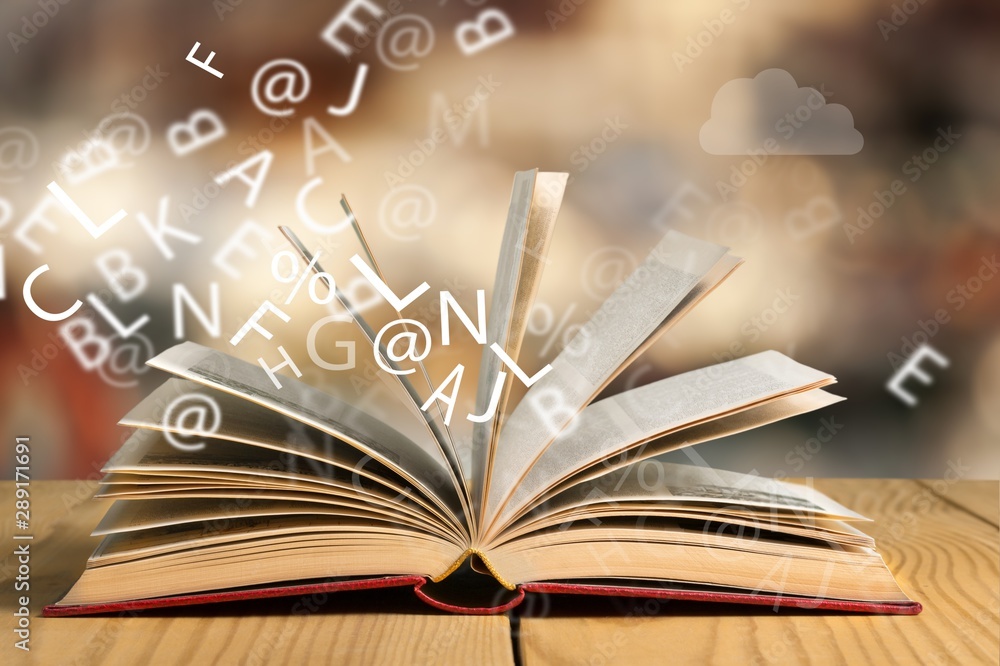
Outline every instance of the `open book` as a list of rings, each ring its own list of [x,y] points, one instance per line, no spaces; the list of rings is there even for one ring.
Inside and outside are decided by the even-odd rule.
[[[417,362],[408,374],[382,373],[403,401],[388,419],[290,376],[272,377],[264,368],[187,341],[151,359],[148,364],[173,375],[120,421],[136,430],[107,465],[98,496],[116,500],[94,533],[103,537],[80,579],[46,615],[69,615],[360,588],[412,586],[421,598],[438,608],[471,613],[503,612],[532,592],[658,597],[907,614],[921,611],[897,586],[869,536],[853,526],[866,519],[807,486],[657,459],[661,454],[831,405],[841,399],[823,390],[835,379],[772,351],[751,355],[594,400],[620,372],[742,263],[720,246],[670,231],[543,370],[530,377],[516,367],[567,175],[532,171],[516,174],[485,332],[469,451],[461,451],[434,396],[428,375]],[[210,400],[219,416],[216,423],[172,423],[164,414],[180,398],[194,393]],[[399,369],[364,316],[330,280],[327,284],[389,368]],[[317,272],[321,267],[289,230],[282,231]],[[176,446],[173,434],[203,439],[203,447]],[[365,243],[368,271],[381,275]]]

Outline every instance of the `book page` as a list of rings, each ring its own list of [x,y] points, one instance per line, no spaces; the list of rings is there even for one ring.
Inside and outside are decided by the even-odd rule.
[[[698,521],[720,526],[730,525],[753,529],[764,529],[791,535],[868,548],[875,548],[874,539],[839,519],[814,517],[815,515],[742,505],[721,506],[708,504],[637,501],[633,502],[618,502],[594,493],[594,497],[587,498],[588,502],[557,513],[552,513],[539,517],[532,515],[531,521],[504,531],[502,538],[490,543],[490,549],[511,540],[552,528],[567,529],[575,522],[594,524],[619,524],[625,520],[641,526],[650,518],[662,518]]]
[[[530,388],[501,429],[487,502],[487,515],[495,516],[523,475],[547,445],[599,391],[643,343],[648,343],[653,333],[662,327],[669,315],[726,254],[727,248],[669,231],[645,260],[613,293],[551,364],[551,369]]]
[[[438,529],[452,529],[446,514],[414,490],[410,485],[373,460],[364,461],[357,469],[345,468],[324,461],[293,455],[280,448],[270,449],[208,437],[202,450],[180,450],[171,445],[160,432],[140,430],[133,434],[101,471],[120,479],[125,474],[140,478],[145,486],[154,483],[156,479],[218,484],[239,482],[245,487],[292,487],[311,492],[326,492],[374,505],[404,511]],[[107,475],[101,483],[112,483]],[[348,445],[340,443],[340,448],[349,449]],[[373,467],[380,474],[372,474]]]
[[[330,517],[310,521],[300,517],[259,517],[231,525],[228,531],[206,541],[198,530],[184,530],[184,525],[106,536],[78,581],[57,604],[62,605],[106,603],[318,578],[361,576],[418,575],[434,577],[447,568],[463,552],[459,546],[412,531],[382,525],[372,521]]]
[[[431,505],[404,479],[374,460],[341,455],[341,451],[354,448],[338,441],[327,447],[313,446],[311,442],[306,445],[283,444],[280,440],[273,444],[249,443],[221,428],[209,437],[206,433],[202,449],[180,449],[172,445],[160,431],[143,429],[136,431],[101,470],[106,473],[123,473],[181,475],[194,477],[226,475],[245,476],[254,481],[289,479],[321,485],[347,488],[360,495],[376,495],[392,498],[403,495],[429,510]],[[144,428],[149,427],[140,416],[132,419],[132,424]],[[296,448],[307,449],[310,457],[293,453]],[[239,412],[227,412],[234,416]]]
[[[243,516],[242,508],[254,503],[242,496],[247,493],[270,492],[289,498],[304,507],[316,507],[316,498],[321,498],[325,507],[332,510],[341,507],[370,511],[387,516],[459,543],[460,539],[447,521],[416,509],[401,496],[394,498],[358,493],[351,487],[319,485],[290,479],[275,479],[263,483],[247,475],[193,477],[164,474],[147,475],[112,473],[103,478],[98,493],[99,497],[141,500],[156,499],[155,504],[172,502],[176,496],[202,496],[219,498],[212,502],[219,514],[234,517]]]
[[[188,499],[160,500],[156,502],[138,501],[119,501],[114,503],[91,534],[101,535],[186,524],[208,522],[238,518],[305,515],[319,516],[326,515],[339,515],[337,506],[281,500],[246,500],[237,507],[234,502],[231,506],[239,512],[224,510],[226,506],[212,500],[192,498]]]
[[[378,337],[376,329],[403,318],[399,311],[381,296],[367,307],[365,316],[329,276],[318,261],[290,228],[281,225],[279,229],[308,265],[312,265],[315,276],[322,279],[372,346],[373,351],[386,366],[398,371],[407,370],[410,374],[377,372],[375,377],[395,395],[401,394],[400,399],[409,412],[415,415],[436,447],[436,451],[442,458],[461,505],[463,517],[471,516],[471,496],[461,460],[439,402],[435,403],[436,416],[419,408],[433,391],[432,381],[422,361],[408,362],[409,367],[405,368],[388,354],[384,343],[375,344]],[[367,259],[366,265],[383,284],[385,279],[362,231],[346,199],[342,196],[341,203],[360,244],[360,248]],[[409,380],[410,376],[423,383],[424,394]],[[332,304],[327,304],[327,311],[336,314]],[[371,327],[370,321],[375,321],[376,328]],[[404,329],[409,330],[409,325],[403,324]]]
[[[237,507],[258,502],[294,502],[303,507],[327,507],[326,519],[314,515],[310,520],[335,524],[343,517],[362,516],[374,523],[397,524],[420,533],[424,538],[442,540],[464,549],[467,542],[452,531],[442,530],[439,523],[436,527],[399,512],[393,513],[373,503],[359,503],[329,492],[309,492],[299,489],[270,488],[257,486],[244,488],[215,486],[191,487],[185,484],[179,486],[159,485],[155,486],[117,484],[100,486],[94,496],[98,498],[120,500],[138,504],[150,504],[171,503],[186,500],[198,500],[220,507]],[[231,508],[212,519],[212,523],[227,524],[245,522],[252,519]],[[217,531],[210,525],[206,530],[202,525],[203,536],[214,535]],[[305,515],[321,512],[297,512]]]
[[[625,502],[685,504],[708,504],[728,507],[743,506],[792,513],[799,516],[866,521],[865,517],[845,507],[812,487],[754,475],[716,469],[706,466],[670,463],[648,458],[640,465],[630,465],[597,478],[593,482],[573,487],[554,497],[546,510],[558,511],[570,507],[578,507],[597,502]]]
[[[280,479],[263,483],[251,480],[245,475],[235,475],[229,478],[212,476],[189,477],[164,474],[144,475],[112,473],[103,477],[99,497],[138,500],[156,499],[151,504],[170,504],[177,501],[179,496],[191,497],[195,496],[218,498],[207,503],[215,506],[218,516],[236,517],[244,515],[243,509],[254,504],[255,500],[246,499],[243,494],[260,492],[273,493],[287,498],[302,509],[299,513],[311,513],[306,509],[320,507],[326,509],[325,513],[336,513],[339,507],[370,511],[416,527],[457,543],[462,543],[449,524],[432,515],[416,510],[401,497],[395,499],[373,495],[363,495],[341,487],[313,485],[296,480]],[[323,504],[317,504],[316,497],[322,498]]]
[[[560,207],[568,175],[564,173],[540,173],[536,170],[516,173],[494,282],[487,326],[487,343],[483,350],[477,385],[476,415],[488,413],[497,379],[503,368],[502,360],[489,347],[496,342],[513,361],[518,361],[528,319],[541,278],[548,246]],[[497,435],[502,421],[513,376],[507,376],[492,419],[475,423],[472,436],[474,510],[481,520],[484,500],[488,491]]]
[[[821,543],[806,545],[787,539],[769,538],[746,533],[729,534],[700,530],[686,530],[665,520],[642,527],[613,529],[591,526],[527,537],[504,545],[487,553],[496,569],[512,582],[558,580],[617,579],[619,585],[630,586],[628,579],[637,579],[724,586],[751,593],[758,592],[823,599],[837,599],[905,603],[909,600],[896,583],[879,555],[871,549]]]
[[[779,421],[840,402],[843,398],[819,389],[814,389],[805,392],[779,397],[739,411],[679,429],[629,448],[623,453],[607,457],[562,480],[550,487],[520,510],[514,516],[530,510],[534,507],[549,502],[551,498],[573,487],[582,486],[595,487],[591,480],[599,484],[608,482],[610,473],[650,458],[706,441],[710,441]]]
[[[377,520],[383,520],[435,534],[440,538],[450,539],[443,531],[430,529],[423,521],[415,519],[411,514],[388,507],[360,501],[355,498],[330,496],[328,503],[273,500],[229,499],[178,499],[157,496],[155,501],[147,501],[144,497],[117,501],[112,506],[149,515],[149,506],[159,516],[169,516],[170,520],[167,524],[174,524],[219,521],[249,517],[256,515],[307,515],[362,516]],[[130,519],[128,527],[117,521],[121,514],[115,514],[109,519],[110,512],[105,517],[109,522],[103,522],[99,529],[103,532],[133,531],[144,528],[136,521]],[[189,502],[198,502],[205,510],[202,517],[188,516],[186,508],[178,508]],[[262,512],[255,509],[256,505],[279,505],[288,507],[289,511],[283,514],[275,510]],[[263,488],[267,490],[280,490],[280,488]],[[456,539],[452,534],[450,540]],[[211,524],[206,529],[211,530]]]
[[[834,377],[798,363],[775,351],[767,351],[663,379],[602,400],[587,407],[574,419],[573,428],[558,435],[532,465],[501,512],[499,524],[551,486],[592,464],[665,433],[739,410],[773,398],[833,383]]]
[[[697,283],[646,340],[636,348],[611,376],[606,384],[632,363],[644,352],[652,346],[658,338],[681,319],[735,271],[743,262],[742,258],[727,254],[720,259]]]
[[[221,526],[228,520],[272,516],[322,516],[365,517],[426,531],[428,527],[405,512],[392,510],[385,507],[359,503],[323,504],[280,500],[251,500],[245,499],[222,502],[205,498],[177,499],[161,499],[153,502],[140,500],[123,500],[115,501],[91,535],[97,536],[194,523],[201,524],[206,534]],[[454,541],[455,537],[440,531],[434,531],[438,537]]]
[[[167,405],[181,403],[185,397],[201,393],[217,406],[219,418],[217,423],[200,425],[196,422],[184,424],[189,433],[197,438],[213,440],[200,449],[169,447],[179,464],[193,461],[199,464],[251,464],[260,454],[274,460],[278,452],[287,454],[281,457],[299,456],[310,461],[314,473],[318,468],[327,479],[341,478],[349,480],[354,474],[383,483],[398,492],[410,485],[403,477],[378,460],[333,435],[235,395],[172,376],[135,406],[118,422],[122,425],[153,430],[175,431],[182,425],[164,417]],[[135,433],[114,456],[109,464],[139,464],[138,459],[153,450],[163,452],[157,441],[163,437],[154,433]],[[235,461],[224,456],[235,454],[216,439],[248,445],[237,448],[239,458]],[[405,461],[390,451],[379,451],[399,466]],[[257,454],[247,448],[270,450]]]
[[[467,536],[467,531],[461,519],[463,512],[461,503],[444,461],[434,459],[416,444],[392,428],[350,405],[293,378],[283,378],[282,389],[278,389],[253,365],[191,342],[184,342],[149,360],[148,364],[176,375],[242,398],[319,429],[341,439],[376,459],[404,478],[451,515],[456,526]]]
[[[300,515],[268,515],[233,518],[220,521],[207,530],[203,523],[181,523],[135,531],[116,532],[107,536],[89,559],[88,567],[105,566],[148,557],[174,554],[171,559],[192,560],[202,557],[200,552],[216,545],[216,552],[231,552],[236,557],[248,554],[261,548],[263,537],[284,535],[289,542],[322,539],[324,534],[328,534],[334,539],[365,539],[388,540],[395,536],[407,536],[423,542],[442,544],[453,550],[457,546],[421,532],[362,515],[344,515],[328,516]]]

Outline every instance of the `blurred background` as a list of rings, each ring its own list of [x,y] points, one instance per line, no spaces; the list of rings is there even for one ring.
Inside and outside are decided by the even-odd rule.
[[[358,247],[337,202],[345,193],[391,287],[401,294],[425,280],[432,289],[406,311],[440,337],[437,292],[447,289],[472,313],[478,288],[490,296],[513,175],[519,170],[567,171],[570,178],[521,361],[529,372],[544,366],[669,228],[730,246],[746,265],[617,379],[609,393],[768,348],[835,375],[844,404],[696,448],[710,465],[771,476],[929,477],[997,478],[1000,468],[1000,187],[1000,5],[985,1],[789,3],[769,0],[652,3],[636,1],[251,2],[9,0],[0,12],[0,241],[2,245],[0,420],[6,437],[31,436],[33,478],[92,477],[128,434],[116,420],[166,377],[141,363],[184,338],[275,366],[282,343],[310,383],[350,395],[372,358],[359,347],[357,372],[320,369],[306,353],[307,331],[326,311],[300,290],[287,306],[293,264],[276,226],[292,227],[344,289],[357,274],[347,261]],[[461,361],[469,370],[455,422],[471,404],[480,349],[452,318],[454,344],[434,347],[427,366],[435,386]],[[916,401],[911,407],[886,387],[907,356],[926,342],[948,365],[922,360],[929,385],[911,376],[903,385]],[[291,320],[265,319],[274,341],[253,334],[235,348],[228,341],[266,298],[279,305]],[[54,180],[97,225],[122,208],[128,215],[95,240],[46,189]],[[29,311],[21,292],[26,277],[44,263],[50,267],[31,288],[36,302],[53,313],[84,301],[67,322],[46,322]],[[715,96],[729,81],[752,78],[779,69],[797,86],[783,92],[744,86],[742,94]],[[344,351],[336,342],[360,338],[350,323],[333,323],[316,334],[320,354],[332,362]],[[702,128],[711,119],[730,120],[731,155],[703,146]],[[860,150],[847,139],[810,143],[813,131],[832,118],[864,136]],[[99,312],[102,306],[136,333],[124,339]],[[59,333],[66,323],[83,344],[76,352]],[[256,157],[223,187],[215,177]],[[182,125],[200,117],[198,146]],[[3,478],[13,476],[12,456],[1,457]],[[184,59],[192,53],[223,77]]]

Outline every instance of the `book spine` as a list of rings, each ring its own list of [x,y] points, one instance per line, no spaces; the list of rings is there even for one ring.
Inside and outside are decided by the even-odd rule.
[[[509,590],[513,591],[517,590],[517,586],[504,578],[496,569],[483,552],[475,548],[469,548],[443,573],[431,579],[431,582],[437,583],[442,581],[459,568],[466,559],[473,555],[478,556],[493,577],[504,587]]]

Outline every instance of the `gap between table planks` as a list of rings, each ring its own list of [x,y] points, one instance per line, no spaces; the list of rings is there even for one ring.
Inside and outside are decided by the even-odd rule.
[[[546,617],[521,617],[517,644],[523,665],[562,663],[604,664],[627,663],[717,664],[819,663],[824,664],[997,664],[1000,660],[1000,532],[997,527],[1000,484],[996,481],[816,480],[815,486],[839,502],[876,521],[859,527],[875,537],[878,548],[906,594],[924,605],[918,616],[824,615],[731,607],[712,609],[703,604],[653,603],[637,600],[616,603],[611,617],[577,616],[602,612],[594,607],[574,610],[571,616],[558,616],[559,608],[547,608]]]
[[[199,664],[280,664],[327,663],[350,664],[514,664],[507,616],[454,616],[432,611],[409,590],[348,592],[317,600],[318,612],[305,614],[290,613],[299,598],[211,606],[194,613],[187,609],[97,617],[41,618],[41,606],[55,601],[75,581],[99,539],[88,536],[111,502],[90,499],[98,484],[93,481],[31,481],[31,495],[31,603],[31,653],[13,648],[16,562],[10,554],[15,546],[5,546],[0,566],[0,612],[4,616],[0,660],[3,664]],[[0,506],[14,507],[14,483],[0,482]],[[4,544],[15,544],[12,521],[4,520],[0,535]]]
[[[526,604],[515,624],[514,645],[524,666],[545,663],[835,663],[997,663],[1000,650],[1000,553],[997,519],[1000,508],[1000,484],[994,481],[816,480],[816,487],[875,521],[862,527],[870,533],[905,591],[925,606],[920,616],[816,615],[704,604],[652,603],[637,600],[599,601],[565,597]],[[380,595],[366,592],[332,595],[315,614],[293,615],[275,605],[219,606],[200,614],[161,612],[132,617],[38,618],[41,606],[56,599],[75,579],[97,540],[87,537],[108,504],[88,499],[97,485],[93,481],[32,482],[32,663],[292,663],[332,658],[341,663],[514,663],[507,617],[471,617],[429,614],[407,589]],[[12,636],[14,598],[11,547],[0,565],[0,610],[4,614],[8,637]],[[13,483],[2,484],[0,505],[13,506]],[[11,545],[12,524],[5,520],[0,535]],[[14,650],[6,641],[0,653]]]

